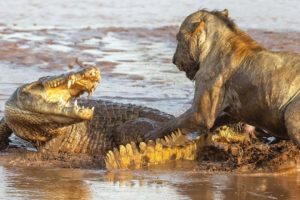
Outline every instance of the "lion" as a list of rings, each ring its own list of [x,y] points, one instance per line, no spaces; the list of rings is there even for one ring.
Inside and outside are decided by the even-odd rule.
[[[228,9],[223,11],[214,11],[200,10],[188,16],[183,22],[177,35],[178,45],[173,58],[173,62],[179,70],[184,71],[189,79],[195,82],[195,88],[194,99],[191,108],[173,120],[164,124],[163,128],[152,131],[146,135],[145,139],[152,139],[163,136],[177,129],[185,129],[189,131],[194,131],[200,128],[211,129],[221,113],[225,113],[239,121],[241,121],[264,130],[273,135],[285,139],[291,138],[294,143],[300,146],[300,54],[289,52],[276,52],[268,50],[259,44],[243,31],[229,18]]]

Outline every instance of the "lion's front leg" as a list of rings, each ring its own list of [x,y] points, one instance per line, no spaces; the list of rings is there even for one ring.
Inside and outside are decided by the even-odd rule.
[[[178,129],[185,129],[189,131],[196,131],[200,128],[208,129],[212,128],[217,117],[224,106],[224,98],[225,90],[219,82],[214,82],[219,84],[201,83],[196,88],[193,104],[191,108],[181,115],[175,119],[162,125],[162,127],[158,129],[151,131],[144,136],[146,140],[159,138],[164,136]]]
[[[192,109],[194,108],[190,108],[184,113],[175,119],[163,124],[162,125],[161,127],[147,133],[144,137],[145,140],[154,140],[154,139],[163,137],[177,130],[178,129],[184,129],[190,131],[188,132],[196,131],[199,127],[199,123],[197,120],[199,119],[197,119],[199,115]]]

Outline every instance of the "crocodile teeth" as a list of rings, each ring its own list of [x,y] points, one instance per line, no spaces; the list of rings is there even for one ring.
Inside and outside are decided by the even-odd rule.
[[[89,96],[93,94],[96,88],[94,87],[91,88],[91,89],[87,91]]]
[[[77,98],[74,103],[74,106],[77,106]]]
[[[68,89],[72,86],[72,81],[70,80],[68,80],[68,85],[67,83]]]
[[[96,88],[94,87],[93,88],[92,87],[90,91],[92,92],[90,93],[94,93],[94,92]]]
[[[94,111],[95,109],[95,107],[92,107],[91,110]]]
[[[61,85],[65,82],[63,80],[59,82],[59,85]]]

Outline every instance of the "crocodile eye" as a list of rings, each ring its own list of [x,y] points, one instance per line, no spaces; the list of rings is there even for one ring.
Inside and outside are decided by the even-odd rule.
[[[51,76],[46,76],[39,78],[38,81],[42,81],[47,79]]]

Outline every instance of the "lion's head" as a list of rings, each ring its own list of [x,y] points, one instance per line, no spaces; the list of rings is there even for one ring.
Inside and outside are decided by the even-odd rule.
[[[205,10],[201,10],[194,13],[190,15],[184,20],[176,37],[178,42],[176,51],[173,57],[173,63],[177,66],[180,71],[185,71],[187,77],[191,80],[193,80],[200,66],[201,62],[201,58],[205,57],[209,53],[209,49],[210,45],[204,45],[206,42],[209,34],[208,29],[208,21],[210,26],[217,24],[221,21],[224,22],[231,23],[233,24],[227,24],[227,26],[234,26],[233,22],[228,19],[228,10],[226,9],[222,11],[214,11],[210,12]],[[211,37],[209,42],[213,42],[212,37]]]

